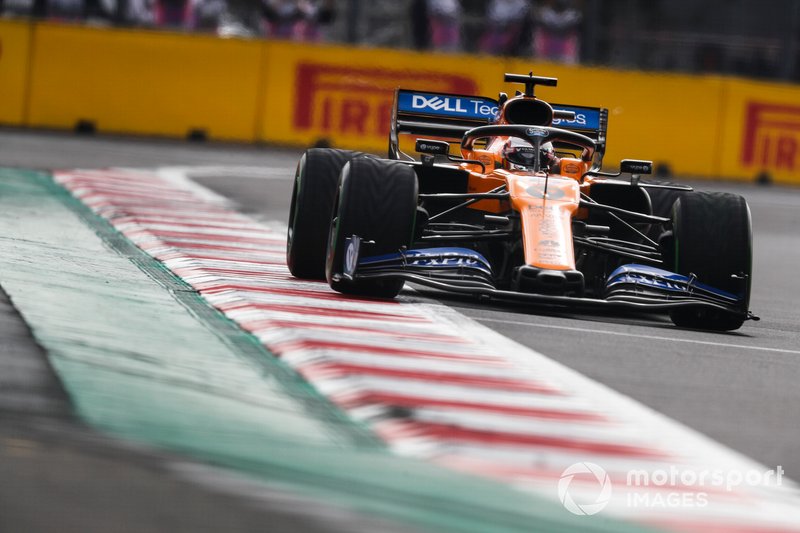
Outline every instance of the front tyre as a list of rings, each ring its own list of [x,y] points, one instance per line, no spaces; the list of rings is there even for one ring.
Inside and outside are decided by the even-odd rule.
[[[287,264],[292,275],[298,278],[321,280],[325,280],[325,257],[327,246],[327,241],[339,177],[342,167],[349,161],[364,154],[358,152],[334,149],[313,148],[306,151],[299,161],[295,177],[290,210],[287,240]]]
[[[726,331],[739,329],[747,316],[752,275],[752,235],[750,211],[744,198],[735,194],[715,192],[696,192],[680,197],[674,204],[672,214],[674,241],[674,272],[684,275],[694,274],[700,282],[742,297],[740,313],[728,313],[721,311],[690,307],[674,309],[670,314],[672,320],[677,326],[699,329]]]
[[[326,277],[331,287],[341,293],[366,296],[392,298],[398,294],[404,285],[403,280],[391,279],[380,279],[351,281],[342,277],[346,240],[355,234],[363,240],[361,256],[371,256],[393,253],[412,244],[417,203],[418,189],[416,174],[411,167],[403,163],[368,157],[361,157],[352,160],[342,169],[333,219],[330,230],[326,264]]]

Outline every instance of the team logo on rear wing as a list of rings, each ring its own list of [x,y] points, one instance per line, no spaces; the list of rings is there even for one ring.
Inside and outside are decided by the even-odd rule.
[[[478,120],[488,122],[494,121],[498,114],[498,103],[494,100],[486,97],[443,94],[416,91],[398,90],[397,109],[399,113],[425,115],[451,119],[472,120]]]

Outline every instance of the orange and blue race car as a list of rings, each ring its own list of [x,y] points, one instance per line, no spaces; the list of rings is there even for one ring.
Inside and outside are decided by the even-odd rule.
[[[548,103],[534,96],[536,85],[556,86],[557,79],[530,75],[505,74],[505,81],[525,86],[511,98],[501,92],[498,99],[400,89],[396,90],[387,159],[347,150],[314,148],[306,151],[299,162],[295,178],[288,231],[287,258],[290,273],[299,278],[327,280],[332,288],[345,294],[394,298],[406,282],[487,299],[529,302],[533,305],[580,309],[625,309],[668,313],[677,326],[714,330],[735,330],[754,316],[749,310],[752,269],[752,234],[749,208],[743,197],[727,193],[700,192],[684,186],[646,182],[640,176],[653,173],[651,161],[622,160],[619,173],[602,172],[609,112],[602,108]],[[408,155],[404,142],[420,154],[418,159]]]

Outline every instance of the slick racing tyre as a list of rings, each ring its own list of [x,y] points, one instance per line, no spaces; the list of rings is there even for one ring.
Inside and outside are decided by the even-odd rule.
[[[663,217],[670,217],[675,202],[682,197],[688,194],[695,194],[691,191],[687,191],[671,189],[648,188],[647,191],[651,201],[653,215]]]
[[[675,309],[670,314],[672,320],[677,326],[699,329],[726,331],[738,329],[745,319],[748,308],[752,275],[752,236],[750,212],[744,197],[728,193],[696,192],[680,197],[674,204],[672,214],[674,241],[674,271],[685,276],[694,274],[699,282],[743,297],[741,313],[735,314],[720,311],[690,307]]]
[[[393,298],[399,293],[405,283],[401,279],[346,280],[342,277],[347,239],[355,235],[362,239],[360,256],[364,257],[392,253],[412,244],[417,204],[418,186],[416,174],[412,168],[402,163],[369,157],[361,157],[352,160],[342,169],[327,251],[326,276],[330,285],[334,290],[347,294],[376,297]]]
[[[325,257],[329,230],[339,177],[342,167],[353,158],[364,154],[359,152],[322,148],[311,148],[304,153],[297,166],[290,209],[287,243],[287,264],[292,275],[299,278],[325,280]]]
[[[675,202],[680,198],[687,195],[695,194],[695,192],[670,189],[648,188],[647,192],[651,200],[652,212],[654,216],[670,218]],[[662,227],[658,224],[652,224],[648,236],[655,240],[661,240],[667,238],[671,238],[671,233],[665,235]],[[669,245],[671,248],[671,240]]]

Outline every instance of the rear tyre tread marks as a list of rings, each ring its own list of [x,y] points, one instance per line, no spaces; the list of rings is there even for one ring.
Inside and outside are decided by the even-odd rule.
[[[294,184],[290,209],[287,244],[287,264],[292,275],[302,279],[325,280],[325,262],[329,228],[341,170],[347,162],[356,157],[363,156],[363,152],[322,148],[312,148],[305,152],[298,163]]]
[[[674,240],[674,271],[684,275],[695,274],[698,281],[734,294],[742,294],[743,282],[733,277],[742,274],[748,276],[744,286],[744,299],[741,315],[736,316],[726,313],[690,308],[673,309],[670,315],[675,324],[682,327],[726,331],[738,329],[744,321],[748,307],[752,274],[752,236],[750,210],[744,198],[736,194],[717,192],[696,192],[682,196],[675,202],[672,213]]]
[[[337,278],[341,274],[347,238],[356,235],[367,241],[374,241],[374,244],[362,243],[361,254],[370,256],[393,253],[412,244],[417,205],[418,187],[416,172],[406,164],[369,157],[361,157],[352,160],[342,169],[330,232],[326,268],[326,274],[329,284],[334,290],[347,294],[388,298],[393,298],[399,293],[405,283],[401,280],[362,280],[356,282]]]

